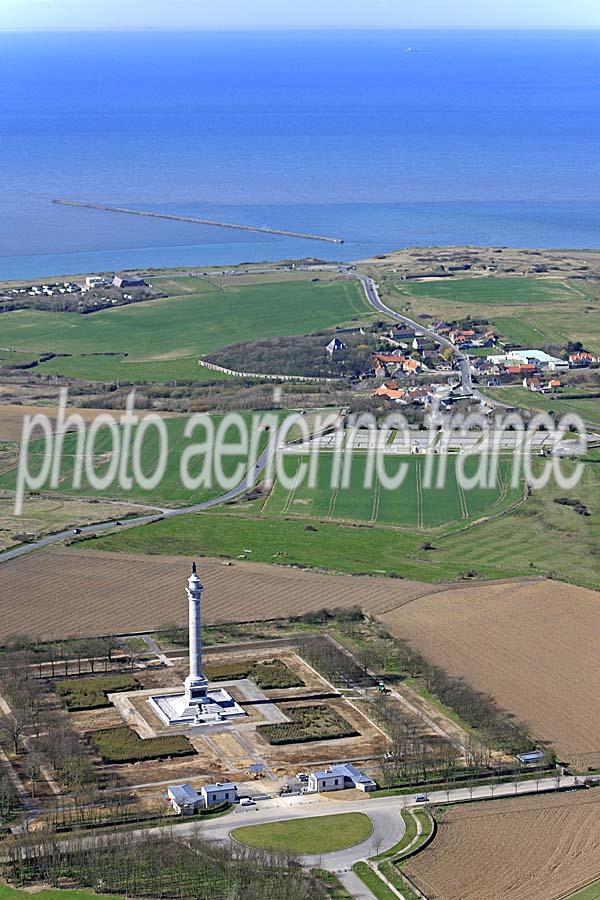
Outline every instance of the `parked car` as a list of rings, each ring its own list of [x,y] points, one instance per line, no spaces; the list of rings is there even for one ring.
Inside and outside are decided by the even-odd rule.
[[[250,797],[240,797],[239,800],[239,805],[243,807],[245,807],[256,806],[256,802]]]

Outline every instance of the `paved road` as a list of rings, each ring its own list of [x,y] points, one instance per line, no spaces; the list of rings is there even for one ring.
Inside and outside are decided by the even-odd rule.
[[[421,323],[401,314],[385,305],[379,295],[377,287],[373,279],[359,273],[354,273],[354,277],[358,279],[362,285],[368,302],[378,311],[383,313],[387,316],[422,333],[439,344],[451,350],[458,361],[461,372],[461,381],[464,392],[470,395],[473,391],[471,379],[470,363],[468,357],[459,351],[455,345],[449,340],[429,329]]]
[[[372,819],[374,828],[369,838],[361,843],[345,850],[324,854],[319,857],[304,857],[301,862],[308,866],[319,865],[333,872],[343,872],[349,870],[354,862],[364,859],[388,849],[400,840],[405,829],[399,810],[409,806],[423,806],[416,799],[419,793],[398,796],[349,801],[338,801],[325,798],[321,795],[281,798],[259,801],[256,807],[236,808],[235,813],[201,823],[201,832],[207,838],[222,842],[228,841],[231,830],[242,825],[257,824],[349,812],[364,812]],[[579,786],[582,782],[572,775],[558,778],[550,777],[507,784],[457,788],[449,791],[434,791],[427,794],[429,804],[434,805],[545,793]],[[174,834],[190,834],[199,826],[193,821],[173,825]]]
[[[271,450],[269,443],[239,484],[225,493],[200,503],[189,506],[174,509],[170,508],[160,508],[154,513],[126,518],[122,524],[123,528],[149,524],[160,520],[203,511],[218,506],[238,497],[253,487],[268,462]],[[64,541],[73,538],[73,529],[67,529],[44,537],[36,541],[22,545],[0,553],[0,563],[16,558],[20,556]],[[82,526],[80,530],[82,535],[100,533],[115,528],[115,519],[111,519],[104,522],[86,526]],[[275,447],[280,443],[276,438]]]

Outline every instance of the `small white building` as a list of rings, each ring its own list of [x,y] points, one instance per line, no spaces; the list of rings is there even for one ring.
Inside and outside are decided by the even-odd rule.
[[[326,346],[326,350],[331,357],[335,352],[340,352],[346,349],[346,344],[338,338],[334,337]]]
[[[233,803],[237,802],[238,797],[237,788],[235,784],[229,782],[227,783],[219,783],[207,785],[201,787],[201,792],[203,803],[206,808],[228,802]]]
[[[377,786],[374,780],[363,773],[350,763],[346,763],[333,766],[326,770],[309,773],[308,784],[308,790],[315,792],[322,792],[349,789],[355,788],[364,792],[374,791]]]
[[[225,803],[236,803],[238,798],[237,787],[234,783],[218,783],[202,786],[199,793],[191,784],[173,785],[168,787],[167,794],[175,812],[180,815],[192,815],[202,808],[208,808]]]
[[[168,787],[167,794],[170,801],[175,812],[180,815],[193,815],[203,804],[203,799],[190,784],[184,784],[182,785],[173,785]]]

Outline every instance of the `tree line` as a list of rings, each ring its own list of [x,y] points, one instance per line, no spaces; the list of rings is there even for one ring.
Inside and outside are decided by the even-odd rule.
[[[4,875],[19,887],[41,882],[58,888],[65,880],[99,892],[136,897],[171,898],[175,900],[282,900],[324,900],[329,896],[326,886],[314,875],[304,872],[293,856],[266,853],[231,845],[208,842],[199,830],[180,841],[170,832],[137,834],[126,832],[112,836],[73,838],[61,841],[42,834],[20,835],[7,842],[4,848]]]

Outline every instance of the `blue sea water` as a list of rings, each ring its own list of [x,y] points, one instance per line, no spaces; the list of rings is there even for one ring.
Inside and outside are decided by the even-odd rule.
[[[0,43],[0,279],[155,265],[205,265],[311,255],[344,261],[409,245],[463,244],[590,248],[600,246],[600,33],[423,32],[341,32],[1,34]],[[52,206],[55,196],[339,236],[346,242],[336,245]]]

